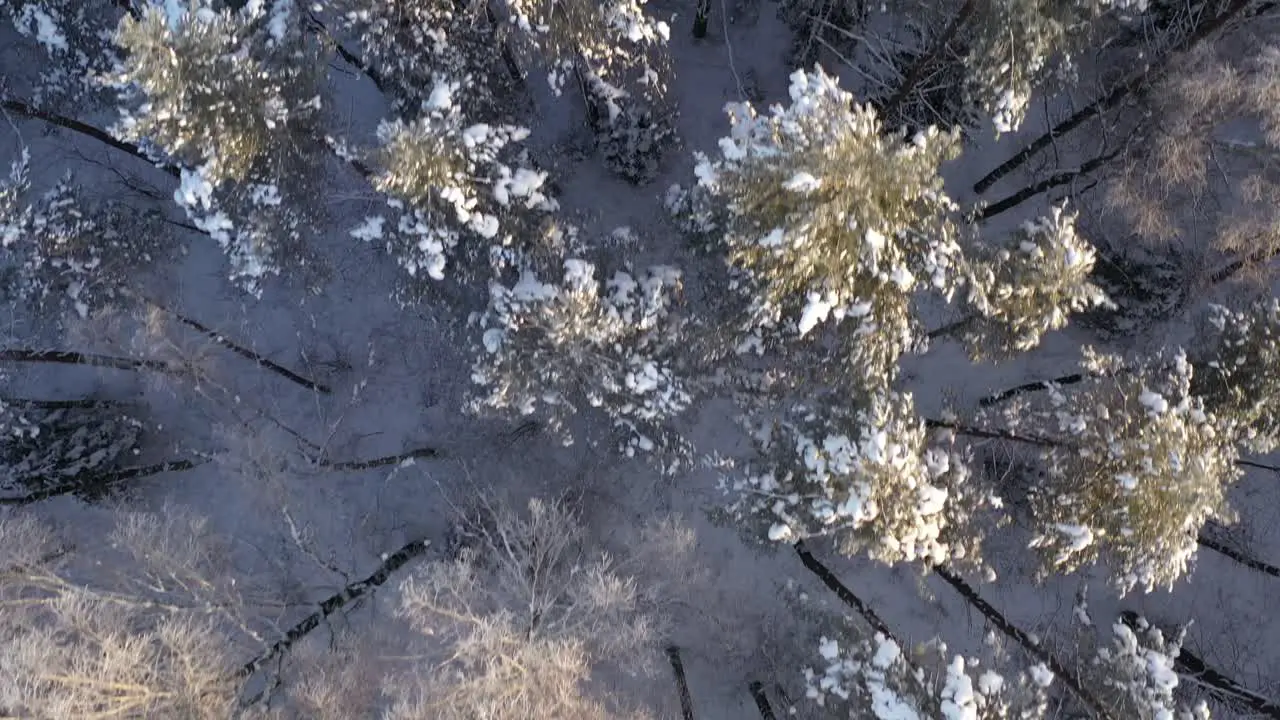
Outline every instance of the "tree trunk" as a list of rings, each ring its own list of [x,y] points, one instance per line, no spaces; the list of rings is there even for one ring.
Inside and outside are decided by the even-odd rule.
[[[694,720],[694,715],[692,701],[678,647],[672,645],[666,648],[666,653],[673,670],[678,690],[683,720]]]
[[[23,349],[0,350],[0,361],[40,363],[74,364],[97,367],[106,367],[124,370],[148,370],[170,374],[179,373],[179,368],[160,361],[143,359],[126,358],[70,351],[43,351]]]
[[[697,0],[697,4],[694,21],[693,30],[693,36],[696,38],[702,38],[706,37],[708,29],[708,23],[710,8],[710,0]]]
[[[776,716],[773,711],[761,683],[757,681],[753,681],[749,683],[748,689],[761,715],[762,720],[776,720]]]
[[[809,552],[803,541],[798,541],[793,546],[805,567],[818,576],[828,588],[835,592],[838,597],[857,612],[877,632],[899,644],[895,635],[884,621],[865,603],[850,590],[824,565]]]
[[[1079,699],[1082,703],[1103,720],[1113,720],[1111,715],[1100,701],[1084,688],[1080,682],[1059,660],[1044,649],[1025,632],[1009,621],[964,581],[941,566],[934,566],[933,571],[941,578],[950,585],[972,606],[979,611],[997,628],[1020,645],[1035,659],[1047,666]]]
[[[287,631],[282,638],[257,657],[243,665],[236,675],[246,679],[273,659],[284,653],[295,643],[317,627],[323,620],[349,603],[367,594],[386,582],[390,576],[414,558],[424,553],[431,544],[427,541],[415,540],[394,553],[386,556],[376,570],[364,579],[348,585],[338,592],[321,602],[318,610],[309,615]]]
[[[142,151],[138,146],[118,139],[100,129],[79,121],[39,109],[22,101],[7,99],[2,99],[0,103],[0,109],[33,119],[38,119],[53,125],[65,128],[94,139],[135,157],[159,169],[176,178],[180,176],[178,168],[159,165]]]
[[[332,390],[327,386],[304,377],[228,339],[225,335],[158,303],[140,296],[136,296],[145,303],[170,315],[183,324],[203,334],[217,344],[244,358],[254,362],[259,366],[283,377],[305,388],[329,395]]]

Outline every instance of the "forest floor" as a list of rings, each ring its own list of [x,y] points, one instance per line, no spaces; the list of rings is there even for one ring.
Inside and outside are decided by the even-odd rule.
[[[480,486],[521,497],[574,495],[594,543],[623,550],[641,522],[663,512],[681,515],[697,532],[697,559],[708,575],[677,608],[672,641],[681,651],[698,720],[738,720],[757,716],[747,683],[762,681],[780,710],[775,682],[794,692],[802,666],[817,661],[818,615],[842,612],[840,601],[804,568],[790,547],[766,548],[714,515],[726,502],[715,469],[701,468],[666,481],[641,463],[620,460],[604,449],[558,446],[513,425],[473,419],[459,413],[469,376],[463,319],[425,304],[405,310],[390,298],[402,272],[389,257],[347,235],[380,201],[353,176],[335,178],[326,205],[333,233],[317,251],[314,276],[272,280],[259,300],[230,285],[222,252],[204,236],[186,236],[186,252],[145,281],[150,296],[285,366],[332,385],[332,395],[316,394],[262,370],[174,323],[158,331],[129,318],[93,318],[59,342],[72,349],[139,352],[169,341],[201,356],[206,378],[193,386],[115,370],[21,367],[8,374],[8,385],[29,396],[60,398],[96,393],[139,401],[162,429],[150,434],[143,462],[214,453],[219,459],[187,471],[159,475],[131,484],[119,503],[136,508],[184,507],[209,518],[212,532],[235,540],[228,560],[235,574],[274,586],[295,604],[263,622],[286,628],[336,589],[376,568],[381,556],[418,537],[445,547],[454,509]],[[710,36],[699,41],[689,37],[691,3],[653,0],[651,13],[681,13],[672,23],[673,85],[680,142],[656,181],[639,188],[611,175],[597,157],[576,158],[562,150],[580,141],[585,117],[575,97],[551,98],[531,73],[537,122],[530,142],[548,159],[565,209],[593,234],[627,225],[642,239],[644,257],[697,262],[667,219],[661,197],[671,182],[690,183],[693,150],[711,150],[727,128],[723,105],[752,95],[770,102],[786,100],[789,30],[768,0],[736,8],[730,0],[714,0]],[[1034,584],[1025,533],[1015,527],[993,541],[990,554],[1000,579],[977,589],[1021,627],[1050,640],[1071,624],[1073,596],[1087,584],[1094,618],[1110,618],[1129,607],[1170,625],[1193,621],[1186,646],[1227,675],[1263,694],[1280,697],[1280,628],[1271,599],[1280,581],[1202,549],[1193,572],[1171,590],[1116,599],[1094,573]],[[937,578],[842,557],[816,542],[814,552],[909,643],[941,636],[954,651],[977,650],[988,630],[981,616]],[[936,415],[944,398],[958,408],[971,408],[989,392],[1074,371],[1083,344],[1104,342],[1085,328],[1049,335],[1042,347],[1013,363],[974,366],[957,346],[943,343],[907,364],[906,377],[924,412]],[[37,160],[37,186],[71,168],[82,183],[105,195],[125,193],[115,169],[150,181],[174,218],[170,178],[68,133],[47,134],[39,122],[15,120],[17,133]],[[1233,533],[1257,557],[1280,563],[1280,476],[1252,468],[1231,493],[1242,520]],[[335,121],[366,137],[384,109],[367,80],[334,70]],[[746,457],[750,445],[731,421],[727,404],[712,402],[690,417],[690,434],[701,452]],[[31,507],[90,546],[117,508],[60,497]],[[388,616],[397,592],[393,581],[313,635],[310,642],[329,643],[338,631],[368,632]],[[315,466],[308,454],[341,463],[398,454],[424,446],[438,452],[411,464],[347,471]],[[665,674],[660,682],[621,689],[641,694],[675,718],[675,686]],[[1179,329],[1160,326],[1125,339],[1126,350],[1158,348]],[[992,440],[977,451],[1014,461],[1022,450]],[[2,140],[0,161],[7,165],[18,144]],[[1000,158],[1000,143],[975,159]]]

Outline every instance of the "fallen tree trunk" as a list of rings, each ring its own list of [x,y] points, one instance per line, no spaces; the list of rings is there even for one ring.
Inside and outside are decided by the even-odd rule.
[[[836,593],[838,597],[857,612],[877,632],[901,646],[896,637],[887,624],[865,603],[848,588],[824,565],[812,555],[802,541],[798,541],[793,546],[805,567],[819,577],[827,587]]]
[[[309,379],[296,373],[229,339],[225,335],[157,302],[144,298],[140,298],[143,302],[168,314],[183,324],[203,334],[217,344],[248,360],[305,388],[330,395],[332,389],[327,386]]]
[[[415,540],[385,558],[375,571],[364,579],[348,585],[340,591],[321,602],[318,609],[290,628],[283,637],[258,656],[243,665],[236,674],[245,679],[252,675],[269,662],[285,653],[296,643],[317,627],[325,619],[352,601],[362,597],[385,583],[391,575],[416,557],[424,553],[430,545],[429,541]]]
[[[1042,663],[1069,688],[1074,695],[1099,718],[1106,720],[1113,720],[1105,706],[1085,688],[1075,676],[1057,658],[1052,655],[1027,633],[1004,617],[996,608],[986,601],[970,586],[956,575],[941,566],[935,566],[932,571],[950,585],[973,607],[983,614],[996,628],[1015,641],[1033,658]]]
[[[671,645],[666,648],[666,653],[673,670],[678,689],[682,715],[683,720],[695,720],[694,715],[691,695],[689,691],[682,661],[680,657],[678,647]]]
[[[438,456],[438,450],[428,447],[423,447],[395,455],[387,456],[363,461],[329,462],[323,461],[318,464],[329,470],[360,470],[399,464],[408,460]]]
[[[1280,578],[1280,568],[1250,557],[1219,542],[1207,537],[1202,533],[1197,536],[1197,543],[1253,570]]]
[[[35,350],[25,349],[0,349],[0,361],[35,363],[75,364],[97,367],[105,367],[126,370],[147,370],[175,375],[180,369],[163,361],[120,357],[72,351]]]
[[[1273,718],[1280,718],[1280,703],[1247,688],[1209,666],[1200,657],[1183,647],[1175,661],[1175,670],[1186,679],[1191,680],[1205,688],[1209,693],[1226,703],[1244,705],[1254,712]],[[1132,630],[1138,631],[1138,614],[1129,610],[1123,610],[1121,614],[1121,621]]]
[[[118,139],[101,129],[73,119],[42,110],[22,101],[4,98],[0,103],[0,108],[31,119],[37,119],[53,125],[67,129],[98,141],[141,160],[176,178],[181,176],[178,168],[159,165],[136,145]]]
[[[167,472],[175,472],[188,470],[209,461],[184,459],[146,466],[130,468],[84,477],[78,477],[25,495],[13,497],[0,497],[0,505],[19,506],[33,503],[91,488],[97,490],[109,488],[129,480]]]
[[[764,690],[762,683],[755,681],[749,683],[748,689],[761,715],[762,720],[776,720],[776,717],[772,709]]]

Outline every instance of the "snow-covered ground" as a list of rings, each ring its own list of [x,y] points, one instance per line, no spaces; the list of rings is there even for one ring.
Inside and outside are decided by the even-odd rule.
[[[272,279],[256,299],[228,283],[225,256],[207,237],[182,234],[182,254],[144,278],[147,296],[308,377],[333,385],[330,396],[309,391],[211,343],[161,313],[144,326],[135,318],[91,318],[50,346],[126,354],[170,343],[200,357],[200,381],[169,381],[118,370],[36,365],[5,367],[4,392],[30,397],[69,398],[95,393],[139,402],[157,429],[149,433],[140,462],[217,456],[211,463],[130,483],[115,504],[167,513],[177,506],[208,517],[211,533],[229,540],[226,571],[286,599],[283,608],[261,611],[264,633],[288,627],[337,589],[373,571],[382,556],[419,537],[444,548],[455,508],[480,486],[524,497],[573,494],[594,543],[623,552],[644,520],[666,512],[681,516],[696,532],[696,560],[706,573],[675,608],[671,640],[681,651],[699,720],[755,718],[748,682],[763,681],[780,709],[774,683],[798,688],[800,668],[817,661],[817,637],[825,631],[805,606],[843,613],[839,600],[805,569],[788,545],[764,546],[715,514],[725,503],[715,470],[703,467],[668,479],[600,448],[560,447],[512,424],[470,418],[459,411],[469,380],[467,332],[458,318],[427,303],[406,309],[390,299],[403,271],[374,244],[357,242],[349,234],[381,201],[356,177],[336,170],[321,202],[330,233],[306,276]],[[537,123],[529,141],[558,184],[561,207],[593,234],[627,226],[641,239],[644,259],[692,258],[662,207],[665,188],[692,178],[692,150],[711,150],[727,128],[722,106],[751,96],[769,103],[786,98],[789,31],[769,0],[713,0],[711,31],[702,41],[689,37],[692,2],[653,0],[649,11],[672,19],[672,86],[679,138],[657,180],[638,188],[613,175],[593,156],[577,158],[567,151],[586,115],[574,97],[555,98],[531,77]],[[1171,626],[1193,621],[1186,646],[1218,669],[1263,694],[1280,697],[1280,623],[1273,622],[1279,580],[1202,549],[1193,572],[1171,590],[1117,599],[1100,579],[1073,575],[1036,585],[1024,533],[1014,527],[991,543],[999,580],[975,587],[1019,626],[1048,639],[1072,623],[1073,597],[1086,584],[1094,618],[1111,618],[1124,607]],[[979,649],[988,629],[982,617],[938,578],[839,556],[819,544],[815,552],[908,643],[941,637],[956,651]],[[1009,363],[975,365],[957,345],[942,343],[903,369],[924,415],[938,417],[944,400],[965,410],[990,392],[1075,371],[1082,343],[1101,343],[1088,329],[1052,333],[1039,349]],[[161,173],[66,131],[51,133],[38,121],[14,118],[0,128],[0,163],[7,165],[22,142],[32,151],[38,187],[70,168],[83,185],[105,196],[124,193],[117,172],[140,176],[158,188],[159,204],[168,203],[173,183]],[[1250,468],[1231,495],[1242,521],[1231,531],[1256,558],[1280,561],[1280,478],[1268,470]],[[333,122],[355,138],[369,132],[386,108],[368,80],[346,68],[331,71]],[[90,556],[115,509],[61,496],[26,508],[71,535]],[[707,402],[690,417],[690,435],[701,452],[745,456],[750,445],[731,420],[727,403]],[[334,616],[306,642],[325,644],[341,629],[370,634],[388,619],[398,587],[394,580],[357,605]],[[614,682],[673,718],[678,712],[674,685],[662,666],[655,683]],[[425,447],[437,454],[395,466],[343,471],[310,463],[308,456],[341,463],[394,455]],[[982,167],[955,168],[956,178],[971,179],[997,163],[1017,134],[967,157]],[[1160,326],[1113,343],[1125,350],[1158,348],[1180,329]],[[998,441],[976,442],[977,452],[1015,459],[1023,450]],[[3,63],[21,62],[21,52],[5,50]],[[6,335],[5,342],[31,344],[29,335]],[[18,317],[0,322],[27,334]],[[1214,706],[1219,717],[1234,717],[1232,709]],[[799,718],[812,711],[798,698]],[[83,118],[104,127],[110,118]]]

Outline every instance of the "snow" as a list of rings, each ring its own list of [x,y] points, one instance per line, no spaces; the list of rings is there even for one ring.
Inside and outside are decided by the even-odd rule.
[[[369,216],[365,218],[363,223],[350,231],[350,235],[355,238],[367,242],[382,239],[383,235],[383,229],[385,222],[385,217],[380,216]]]
[[[1148,390],[1144,389],[1138,399],[1141,404],[1146,407],[1151,414],[1156,415],[1162,414],[1168,411],[1169,407],[1169,403],[1161,394]]]
[[[50,52],[67,52],[68,46],[65,37],[60,30],[54,18],[43,8],[34,4],[28,4],[23,6],[21,13],[16,19],[16,26],[21,33],[28,34],[33,27],[36,40]]]
[[[212,202],[213,186],[202,169],[192,171],[184,168],[181,172],[180,186],[174,193],[175,201],[181,206],[193,209],[210,209]]]
[[[1041,687],[1047,687],[1052,684],[1054,677],[1053,673],[1042,661],[1031,666],[1030,671],[1030,675],[1033,681]]]
[[[295,0],[273,0],[271,16],[267,26],[270,36],[277,42],[283,42],[288,31],[290,20],[290,16],[294,9],[293,4]]]
[[[185,19],[188,13],[187,3],[183,0],[163,0],[164,8],[165,13],[170,30],[176,33]]]
[[[807,294],[807,303],[798,322],[798,332],[801,337],[805,336],[819,324],[828,318],[835,304],[833,300],[815,292]]]
[[[403,310],[388,299],[399,274],[380,254],[379,244],[349,247],[348,236],[364,242],[383,239],[385,220],[362,202],[342,205],[336,230],[317,250],[341,273],[313,297],[272,283],[259,303],[223,285],[218,253],[202,252],[197,241],[161,285],[190,314],[252,339],[282,363],[303,358],[312,370],[342,358],[355,368],[341,378],[340,398],[291,397],[290,391],[229,358],[218,362],[216,379],[234,388],[237,398],[265,400],[252,414],[269,414],[330,445],[336,458],[394,454],[416,440],[449,444],[450,461],[425,460],[384,473],[283,476],[258,485],[225,470],[200,471],[140,486],[138,503],[156,507],[171,497],[212,513],[219,528],[242,541],[272,548],[274,520],[261,511],[278,492],[304,503],[298,521],[313,527],[315,543],[357,577],[404,533],[441,528],[445,494],[458,470],[453,462],[476,464],[473,475],[556,489],[552,480],[585,471],[593,457],[585,449],[499,448],[492,427],[464,421],[445,409],[457,393],[458,351],[440,338],[454,320],[432,309]],[[702,552],[719,580],[719,588],[706,592],[677,629],[700,719],[724,720],[755,716],[739,680],[765,640],[755,633],[762,626],[784,633],[808,630],[781,601],[775,578],[793,577],[816,599],[828,599],[835,614],[848,612],[785,551],[764,555],[740,540],[736,531],[706,522],[701,513],[716,497],[709,473],[692,473],[670,486],[659,486],[642,470],[626,465],[590,489],[601,497],[594,522],[612,532],[658,505],[679,509],[696,522]],[[1192,577],[1175,591],[1144,596],[1140,601],[1176,619],[1197,618],[1197,634],[1215,659],[1275,668],[1269,585],[1215,555],[1203,553]],[[974,365],[950,345],[909,366],[908,382],[921,398],[940,397],[944,388],[963,409],[990,391],[1074,370],[1083,333],[1073,329],[1051,337],[1039,353],[995,367]],[[934,601],[921,598],[911,572],[902,576],[823,548],[825,561],[904,637],[923,638],[939,633],[969,651],[979,646],[978,633],[955,621],[967,608],[940,585]],[[722,105],[739,93],[725,63],[724,43],[696,45],[681,32],[672,33],[683,134],[690,148],[710,149],[723,132]],[[597,173],[589,162],[564,164],[565,206],[598,214],[600,228],[634,222],[659,255],[678,243],[654,220],[663,212],[651,195]],[[1003,582],[981,587],[984,595],[1024,627],[1054,627],[1056,609],[1081,578],[1055,581],[1042,588],[1017,580],[1031,574],[1004,557]],[[757,28],[726,24],[741,63],[759,70],[769,100],[784,99],[788,78],[779,61],[789,40],[767,11]],[[1280,548],[1269,485],[1256,479],[1240,487],[1256,553],[1274,559]],[[235,225],[213,203],[213,186],[199,173],[185,171],[174,199],[182,205],[209,213],[192,222],[229,241]],[[189,440],[219,440],[204,417],[193,419],[175,396],[139,383],[136,388],[168,424],[195,425]],[[743,444],[723,407],[699,408],[696,432],[701,445],[730,453]],[[255,560],[292,568],[303,598],[324,596],[308,588],[341,582],[298,553]],[[837,309],[827,296],[813,294],[797,328],[803,337],[834,315],[864,316],[872,309],[868,301]],[[884,439],[868,444],[868,456],[849,437],[814,439],[813,450],[847,452],[847,457],[821,459],[823,465],[888,454]],[[873,688],[874,711],[879,718],[917,718],[918,714],[885,687]],[[529,271],[511,289],[512,297],[531,302],[556,298],[559,291]],[[264,421],[254,420],[271,458],[299,444],[297,440]],[[389,600],[377,597],[342,621],[357,631],[367,628]],[[536,190],[533,171],[514,167],[506,197],[523,199]],[[420,240],[434,253],[422,272],[443,279],[445,244],[437,237]],[[98,512],[78,502],[40,510],[76,523]],[[664,179],[681,180],[693,168],[700,181],[715,182],[712,169],[683,160]],[[629,370],[641,392],[652,392],[660,367],[645,365]],[[440,111],[453,107],[452,89],[436,85],[429,104]],[[501,331],[490,328],[479,335],[483,350],[493,354],[505,341]],[[776,521],[767,532],[776,543],[793,541],[791,526]],[[1004,682],[990,671],[977,677],[977,690],[986,695]],[[73,380],[47,377],[29,387],[71,390]],[[936,510],[942,497],[922,487],[919,510]],[[882,251],[887,239],[869,228],[865,241],[868,252]],[[1167,400],[1144,395],[1140,402],[1155,414],[1168,411]],[[1177,680],[1158,659],[1147,658],[1153,678]],[[186,11],[185,2],[163,0],[171,24]],[[838,512],[856,518],[863,511],[854,492]],[[97,373],[93,381],[105,387],[128,386],[129,380]],[[488,126],[474,126],[464,137],[484,144]],[[780,227],[761,239],[761,245],[785,242]],[[496,218],[478,218],[476,224],[497,236]],[[56,50],[60,36],[50,14],[53,35],[40,43]],[[985,155],[978,172],[1005,154],[998,148]],[[1053,675],[1041,665],[1032,672],[1046,686]],[[1094,612],[1105,618],[1115,602],[1103,599]],[[947,672],[961,698],[972,691]],[[786,665],[769,681],[789,682]],[[1063,526],[1074,538],[1088,531],[1078,526]],[[27,24],[38,32],[44,23],[33,14]],[[829,640],[833,660],[841,643]],[[715,625],[732,628],[718,636]]]
[[[803,172],[798,172],[783,184],[784,189],[802,194],[807,194],[815,191],[821,187],[821,181],[809,173]]]

